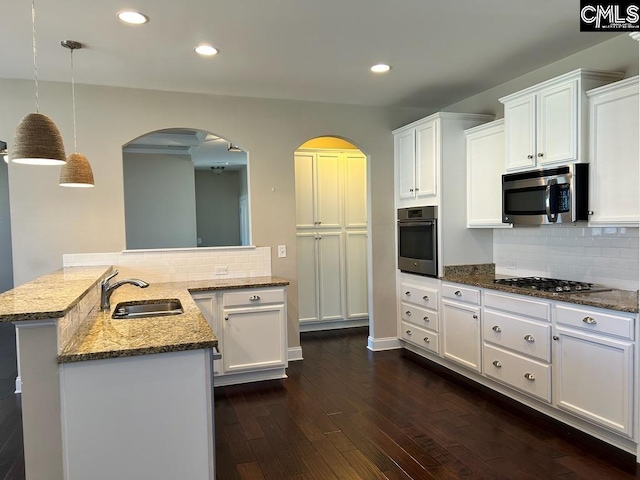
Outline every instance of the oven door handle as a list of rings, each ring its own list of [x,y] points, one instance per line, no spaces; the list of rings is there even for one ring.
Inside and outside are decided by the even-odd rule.
[[[421,226],[431,226],[435,225],[435,220],[429,220],[425,221],[398,221],[398,226],[406,227]]]
[[[545,191],[545,204],[547,219],[549,223],[556,223],[557,219],[557,212],[551,211],[551,193],[552,187],[557,184],[557,178],[553,178],[548,180]]]

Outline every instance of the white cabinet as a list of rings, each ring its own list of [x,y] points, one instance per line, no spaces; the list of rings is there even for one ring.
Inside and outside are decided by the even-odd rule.
[[[359,151],[334,151],[328,150],[299,150],[295,154],[297,232],[297,248],[299,320],[306,330],[321,328],[323,323],[366,319],[368,314],[367,249],[367,168],[366,157]]]
[[[589,156],[590,168],[589,211],[593,212],[589,218],[589,225],[610,225],[638,227],[640,219],[640,197],[638,187],[640,147],[639,134],[639,111],[638,76],[588,91],[590,129]]]
[[[282,287],[258,288],[225,290],[205,292],[193,292],[192,296],[218,338],[218,344],[222,359],[214,361],[215,386],[226,385],[251,381],[286,377],[285,370],[287,365],[286,306],[286,290]]]
[[[443,357],[477,372],[481,372],[481,317],[479,303],[480,293],[479,289],[473,289],[452,284],[442,283],[442,317]]]
[[[515,171],[539,167],[585,161],[587,132],[586,109],[586,90],[621,78],[621,74],[589,71],[579,69],[500,99],[504,105],[505,125],[506,171]]]
[[[398,161],[398,192],[399,198],[406,199],[435,197],[437,193],[438,131],[438,121],[432,119],[398,134],[395,138],[396,157]]]
[[[502,223],[502,188],[501,181],[505,168],[505,152],[504,119],[495,121],[465,130],[467,150],[467,228],[511,228],[510,224]]]
[[[401,274],[398,296],[399,302],[399,337],[422,349],[436,354],[440,354],[439,295],[439,281],[430,279],[416,277],[406,274]]]
[[[625,332],[625,325],[633,324],[634,319],[630,317],[614,315],[598,310],[579,309],[571,306],[557,305],[557,326],[554,333],[555,356],[553,361],[556,374],[555,387],[555,403],[557,407],[611,430],[629,437],[633,436],[634,362],[634,346],[633,337],[613,336]],[[570,328],[582,326],[586,328]]]

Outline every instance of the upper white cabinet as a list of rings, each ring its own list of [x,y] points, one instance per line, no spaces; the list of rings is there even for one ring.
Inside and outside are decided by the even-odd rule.
[[[467,228],[508,228],[512,225],[502,223],[501,177],[505,169],[505,152],[504,119],[484,124],[465,131],[467,146]]]
[[[433,119],[398,134],[395,139],[396,156],[399,166],[398,179],[398,189],[399,197],[403,199],[424,198],[434,198],[437,194],[437,164],[438,152],[437,148],[438,128],[437,119]]]
[[[295,157],[296,211],[297,228],[335,228],[340,226],[342,222],[341,199],[342,190],[340,187],[342,162],[340,154],[323,152],[316,153],[296,152]]]
[[[638,76],[591,90],[587,94],[589,101],[590,139],[589,143],[590,185],[589,209],[592,213],[589,219],[590,225],[610,225],[638,227],[640,218],[640,198],[638,188],[640,145],[638,133],[639,129],[639,101]]]
[[[539,167],[585,161],[587,117],[587,105],[586,90],[620,79],[622,74],[614,72],[599,72],[579,69],[500,99],[504,105],[505,127],[506,171],[516,171]]]

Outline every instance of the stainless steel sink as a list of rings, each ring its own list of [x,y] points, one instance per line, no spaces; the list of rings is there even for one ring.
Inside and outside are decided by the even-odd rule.
[[[185,313],[179,299],[161,299],[159,300],[149,300],[141,301],[121,302],[117,304],[111,318],[118,319],[129,319],[149,317],[175,315]]]

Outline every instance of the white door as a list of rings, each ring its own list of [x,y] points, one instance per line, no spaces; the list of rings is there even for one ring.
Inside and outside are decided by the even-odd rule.
[[[319,273],[318,277],[319,285],[320,321],[342,320],[344,318],[343,307],[343,261],[342,246],[343,240],[341,232],[325,232],[323,231],[318,233],[318,269]]]
[[[437,193],[437,185],[438,143],[438,121],[434,120],[416,128],[416,178],[415,193],[418,198],[431,197],[435,197]]]
[[[344,157],[345,186],[345,228],[367,228],[367,173],[366,158],[363,154],[347,153]]]
[[[537,160],[539,165],[554,163],[568,163],[578,161],[578,81],[576,80],[559,86],[548,88],[537,94]]]
[[[313,322],[319,320],[318,287],[317,278],[318,274],[317,265],[317,255],[318,235],[314,233],[297,233],[297,267],[298,289],[298,298],[299,322]]]
[[[316,159],[316,180],[317,192],[316,215],[317,227],[322,228],[338,228],[342,225],[341,214],[341,203],[340,171],[341,167],[340,154],[336,153],[318,153]]]
[[[535,166],[536,164],[535,151],[535,97],[533,94],[507,102],[504,106],[505,126],[506,170],[518,170]]]
[[[632,437],[633,433],[633,346],[632,342],[618,340],[557,328],[553,363],[555,375],[555,402],[556,406],[616,432]]]
[[[367,231],[362,231],[358,232],[348,231],[345,238],[346,246],[346,296],[347,318],[351,319],[368,317],[368,291],[367,268]]]
[[[452,302],[442,301],[442,309],[443,349],[444,357],[477,372],[481,372],[481,362],[480,311],[479,307],[469,306]]]
[[[415,196],[414,190],[415,186],[415,162],[416,158],[415,153],[415,130],[411,129],[395,135],[395,156],[398,166],[398,195],[400,199],[413,199]]]
[[[315,154],[311,153],[296,152],[294,158],[295,180],[296,221],[297,228],[311,228],[315,227],[315,184],[314,180]]]

